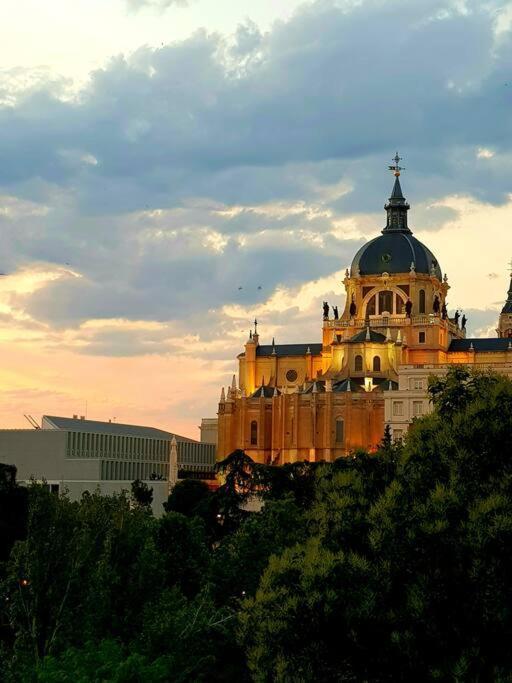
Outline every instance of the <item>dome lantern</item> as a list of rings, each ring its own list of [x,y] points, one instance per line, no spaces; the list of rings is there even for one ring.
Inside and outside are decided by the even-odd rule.
[[[406,274],[410,273],[433,276],[442,282],[442,273],[438,261],[429,249],[417,239],[413,235],[408,225],[408,212],[410,207],[403,195],[399,178],[402,167],[398,165],[401,159],[397,153],[393,160],[394,164],[388,167],[394,172],[395,180],[391,195],[385,207],[387,217],[386,226],[382,231],[382,235],[371,240],[361,247],[354,257],[351,267],[351,276],[368,276],[388,274],[393,275],[400,273]],[[414,263],[414,271],[410,265]]]

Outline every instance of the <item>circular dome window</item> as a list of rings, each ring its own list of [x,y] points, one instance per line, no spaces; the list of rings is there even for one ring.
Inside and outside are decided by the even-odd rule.
[[[286,377],[287,381],[291,382],[295,382],[297,380],[298,374],[296,370],[292,369],[291,369],[286,372]]]
[[[389,263],[392,259],[392,258],[391,254],[387,253],[383,253],[385,254],[382,254],[381,259],[383,263]]]

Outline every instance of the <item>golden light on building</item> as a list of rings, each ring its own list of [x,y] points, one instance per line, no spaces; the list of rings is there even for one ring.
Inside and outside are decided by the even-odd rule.
[[[386,205],[386,224],[380,235],[363,245],[356,254],[344,278],[345,300],[343,311],[324,302],[321,341],[301,344],[261,344],[256,321],[238,361],[238,381],[235,376],[227,392],[222,389],[218,412],[218,460],[223,458],[237,448],[244,449],[255,461],[276,464],[305,460],[333,460],[358,448],[374,450],[382,438],[385,424],[390,424],[400,437],[412,419],[428,412],[427,383],[428,375],[445,372],[450,364],[457,363],[494,368],[512,375],[512,280],[498,326],[498,337],[491,339],[466,339],[466,317],[458,311],[448,315],[448,280],[434,254],[414,236],[408,225],[409,208],[400,185],[401,160],[397,153],[390,168],[394,176],[392,193]]]

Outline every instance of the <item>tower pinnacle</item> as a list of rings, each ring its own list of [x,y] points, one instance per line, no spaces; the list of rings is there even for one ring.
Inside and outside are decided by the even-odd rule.
[[[398,178],[400,175],[401,170],[405,170],[405,167],[403,167],[399,166],[399,163],[402,159],[399,155],[397,151],[395,156],[392,160],[396,163],[393,165],[388,166],[389,170],[393,171],[394,176]]]
[[[387,167],[392,171],[395,178],[395,182],[388,203],[384,206],[387,213],[387,223],[382,233],[397,232],[412,234],[407,224],[407,212],[410,207],[403,195],[399,179],[401,171],[405,169],[398,164],[401,160],[397,152],[393,159],[394,164]]]

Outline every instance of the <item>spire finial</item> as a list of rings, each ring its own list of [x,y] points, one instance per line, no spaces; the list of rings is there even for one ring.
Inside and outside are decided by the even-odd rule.
[[[393,232],[398,232],[406,234],[412,234],[407,224],[407,212],[410,208],[402,192],[399,178],[401,171],[405,168],[398,165],[402,158],[396,153],[393,164],[388,166],[388,169],[392,171],[395,178],[394,185],[388,203],[384,206],[387,213],[387,221],[386,226],[382,232],[384,233]]]
[[[402,159],[399,155],[397,151],[394,158],[393,157],[394,164],[389,166],[389,170],[393,171],[393,175],[398,178],[401,174],[401,170],[405,170],[405,167],[403,167],[399,166],[399,163]]]
[[[257,330],[258,322],[256,318],[255,317],[254,324],[254,332],[255,336],[257,334]]]

